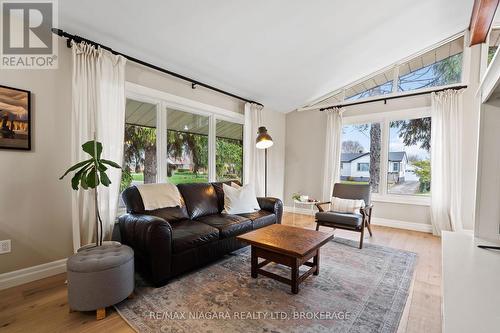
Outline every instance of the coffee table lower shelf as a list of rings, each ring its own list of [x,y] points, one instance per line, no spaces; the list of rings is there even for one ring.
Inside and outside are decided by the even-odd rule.
[[[308,277],[312,274],[317,275],[319,274],[319,263],[320,249],[318,248],[300,258],[272,251],[252,245],[251,248],[251,274],[252,278],[257,278],[259,274],[286,284],[291,285],[291,292],[296,295],[299,291],[299,285]],[[291,268],[291,278],[289,279],[268,271],[261,269],[271,262],[284,265]],[[299,276],[299,269],[302,264],[311,268],[303,274]],[[265,259],[259,263],[259,258]],[[312,257],[313,261],[309,262]]]

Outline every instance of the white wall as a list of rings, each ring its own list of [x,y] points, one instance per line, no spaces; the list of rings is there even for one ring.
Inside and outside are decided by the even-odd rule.
[[[0,172],[1,176],[0,195],[0,240],[12,239],[12,253],[0,255],[0,273],[11,271],[64,258],[72,253],[71,209],[69,180],[59,181],[59,177],[70,164],[71,62],[70,53],[65,45],[65,41],[61,41],[59,48],[59,70],[0,70],[0,84],[32,91],[32,121],[31,125],[32,135],[32,151],[22,151],[0,150]]]
[[[500,240],[500,207],[499,203],[500,193],[500,157],[498,145],[500,134],[499,130],[500,126],[500,93],[490,99],[493,103],[484,104],[481,109],[481,125],[478,178],[477,209],[475,232],[475,236],[486,239],[495,240]]]
[[[283,199],[285,173],[285,152],[286,130],[286,116],[284,113],[274,112],[264,108],[263,115],[263,125],[267,127],[269,133],[273,139],[274,145],[268,149],[268,196],[276,197],[282,199]]]

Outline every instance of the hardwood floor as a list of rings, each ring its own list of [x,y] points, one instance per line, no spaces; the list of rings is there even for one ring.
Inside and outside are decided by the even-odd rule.
[[[78,312],[69,313],[67,302],[67,292],[65,284],[65,273],[48,278],[5,290],[0,291],[0,332],[134,332],[111,307],[107,309],[107,317],[99,321],[95,321],[95,312],[82,313]],[[373,226],[373,237],[365,236],[365,243],[377,244],[401,249],[418,253],[418,259],[412,292],[408,300],[406,309],[401,322],[399,332],[419,333],[441,332],[441,243],[440,238],[424,233],[377,226]],[[285,213],[283,223],[308,228],[314,228],[313,216]],[[359,239],[359,233],[340,230],[336,230],[334,235],[355,240]],[[319,229],[327,231],[332,229],[323,228]]]

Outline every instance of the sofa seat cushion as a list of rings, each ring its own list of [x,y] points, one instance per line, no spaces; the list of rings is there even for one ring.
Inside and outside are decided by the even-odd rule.
[[[215,214],[198,218],[196,221],[206,224],[219,230],[221,238],[228,238],[243,234],[252,230],[252,221],[245,217],[236,215],[224,214]]]
[[[171,224],[172,230],[173,253],[179,253],[189,249],[197,247],[204,244],[219,240],[219,230],[204,223],[190,220],[183,220]]]
[[[253,228],[253,229],[257,229],[262,227],[276,223],[276,215],[273,213],[264,210],[261,210],[250,213],[240,214],[237,215],[248,218],[252,220]]]
[[[320,212],[316,213],[316,220],[320,222],[324,222],[349,227],[356,228],[360,228],[362,224],[363,218],[361,214],[340,213],[338,212],[331,211],[327,212]]]

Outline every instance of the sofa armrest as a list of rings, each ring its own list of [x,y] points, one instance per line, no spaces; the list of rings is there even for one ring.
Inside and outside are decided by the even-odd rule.
[[[281,224],[282,217],[283,213],[283,204],[281,200],[277,198],[269,197],[258,197],[257,200],[261,209],[275,214],[277,218],[277,224]]]
[[[154,285],[158,286],[166,283],[171,273],[172,239],[172,230],[171,226],[166,220],[156,216],[137,214],[126,214],[119,217],[120,234],[122,243],[133,248],[135,253],[135,263],[139,270],[143,270],[151,279]]]

